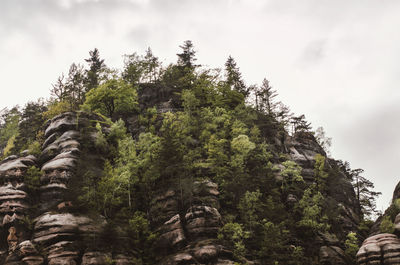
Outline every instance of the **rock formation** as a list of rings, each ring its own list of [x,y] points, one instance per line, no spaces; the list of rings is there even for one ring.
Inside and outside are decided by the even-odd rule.
[[[379,227],[382,221],[382,217],[378,218],[371,230],[370,233],[371,236],[364,240],[357,254],[357,260],[358,264],[363,265],[372,264],[381,265],[379,264],[389,265],[400,264],[400,238],[398,237],[400,234],[400,214],[397,214],[394,221],[394,234],[386,233],[379,233]],[[395,189],[392,201],[393,203],[400,197],[399,192],[399,183]],[[384,216],[389,213],[385,212]]]
[[[153,226],[155,226],[160,235],[156,243],[157,249],[164,255],[160,255],[163,259],[158,262],[161,264],[169,264],[173,265],[184,264],[234,264],[234,260],[231,252],[223,246],[218,243],[217,236],[218,230],[222,225],[221,216],[218,210],[219,206],[218,197],[218,185],[208,180],[203,181],[194,181],[192,189],[192,204],[188,205],[186,209],[179,209],[180,203],[179,192],[174,190],[168,190],[162,195],[155,198],[152,203],[151,214]]]
[[[86,214],[76,210],[77,196],[76,191],[84,172],[99,176],[102,172],[105,159],[103,154],[94,148],[97,134],[95,124],[103,119],[98,116],[81,112],[73,113],[69,112],[59,115],[48,122],[41,154],[38,158],[31,155],[18,157],[13,155],[0,163],[0,259],[1,264],[27,264],[34,265],[47,264],[51,265],[62,264],[112,264],[125,265],[134,264],[134,251],[111,246],[98,240],[108,224],[101,215]],[[236,260],[231,249],[223,245],[217,237],[219,230],[223,225],[221,214],[218,185],[209,179],[206,178],[190,182],[183,195],[183,188],[172,179],[157,184],[148,212],[151,227],[158,235],[154,247],[158,264],[174,265],[183,264],[235,264]],[[320,234],[315,240],[316,251],[319,255],[320,264],[345,264],[343,246],[342,242],[345,235],[357,227],[359,220],[359,210],[352,200],[353,189],[345,176],[340,176],[337,190],[328,195],[340,205],[339,223],[341,234]],[[325,154],[312,136],[303,137],[288,137],[285,142],[280,144],[290,158],[302,167],[302,175],[308,184],[314,182],[315,154]],[[386,236],[384,241],[378,238],[367,242],[364,252],[368,258],[372,244],[389,252],[396,248],[397,239],[392,236]],[[41,170],[40,185],[33,195],[31,177],[28,172],[33,166]],[[287,197],[288,205],[296,203],[298,198],[290,193]],[[247,261],[248,264],[257,264],[256,261]],[[328,160],[327,167],[334,163]],[[122,236],[120,244],[124,245]],[[390,245],[383,243],[391,241]]]
[[[361,209],[354,199],[355,195],[353,188],[351,184],[344,174],[341,171],[339,176],[335,179],[336,183],[332,187],[328,195],[336,202],[339,209],[338,222],[336,230],[342,231],[338,234],[331,234],[327,233],[318,235],[315,241],[316,245],[319,249],[319,260],[320,264],[346,264],[342,241],[349,232],[356,231],[360,220],[360,213]],[[302,170],[301,175],[307,183],[313,183],[315,180],[315,171],[314,173],[315,158],[317,154],[326,155],[325,152],[317,142],[312,134],[305,133],[301,133],[287,139],[284,146],[289,154],[291,159],[301,166]],[[287,201],[288,205],[289,203],[297,200],[294,195],[289,194]],[[326,167],[331,168],[335,161],[327,159]]]
[[[112,259],[121,265],[131,264],[132,257],[128,257],[122,253],[106,253],[99,244],[94,243],[106,224],[104,218],[99,216],[95,217],[73,212],[73,186],[79,179],[80,168],[92,165],[98,165],[92,168],[93,174],[98,173],[103,161],[101,155],[90,150],[96,137],[95,122],[103,119],[99,117],[83,113],[65,113],[54,118],[49,123],[45,132],[45,140],[41,156],[37,159],[32,156],[21,157],[11,156],[0,163],[0,221],[2,228],[3,241],[0,245],[2,250],[2,264],[28,264],[33,265],[46,264],[51,265],[72,264],[106,264]],[[38,209],[34,209],[26,183],[27,170],[32,166],[40,167],[42,174],[40,180],[39,199],[34,203],[39,204]],[[85,153],[84,158],[81,153]]]

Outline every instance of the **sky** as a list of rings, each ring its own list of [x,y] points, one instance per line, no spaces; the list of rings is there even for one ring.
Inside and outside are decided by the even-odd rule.
[[[388,206],[395,186],[400,179],[400,173],[396,166],[400,161],[400,48],[400,1],[392,0],[226,0],[0,0],[0,110],[17,104],[21,106],[40,97],[48,98],[51,86],[62,72],[66,73],[72,63],[84,63],[89,51],[97,47],[109,67],[122,68],[124,54],[143,53],[149,47],[166,64],[177,61],[176,54],[185,40],[193,40],[197,53],[198,63],[212,68],[222,67],[229,54],[235,59],[248,85],[261,83],[263,78],[267,78],[279,94],[279,99],[287,105],[297,114],[304,114],[315,128],[322,126],[333,142],[331,152],[334,158],[350,161],[352,168],[364,168],[365,174],[383,194],[378,200],[378,209],[383,210]]]

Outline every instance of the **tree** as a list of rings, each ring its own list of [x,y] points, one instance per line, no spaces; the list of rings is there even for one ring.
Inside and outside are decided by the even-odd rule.
[[[151,83],[156,81],[160,78],[161,68],[161,64],[158,59],[159,58],[154,56],[152,50],[148,47],[144,56],[140,56],[135,53],[129,55],[125,55],[124,62],[124,70],[122,74],[123,79],[127,81],[133,85],[140,83]]]
[[[330,150],[329,150],[331,146],[332,142],[332,138],[326,136],[326,134],[323,128],[324,127],[318,127],[315,133],[315,137],[318,143],[324,150],[328,155],[330,154]]]
[[[99,51],[96,47],[94,50],[89,52],[90,58],[84,60],[89,64],[89,69],[85,71],[86,75],[86,91],[90,91],[92,89],[96,87],[100,84],[101,76],[102,72],[103,74],[106,67],[106,66],[104,62],[104,59],[100,59]]]
[[[390,216],[388,215],[387,215],[383,217],[379,227],[380,232],[383,233],[394,233],[395,229],[395,225],[392,221]]]
[[[295,134],[298,132],[309,132],[311,128],[311,124],[305,120],[305,116],[303,113],[303,115],[291,117],[292,129],[293,134]]]
[[[150,47],[146,50],[146,51],[145,55],[143,59],[144,69],[143,74],[143,78],[142,82],[154,82],[159,79],[160,75],[161,68],[161,64],[159,61],[158,57],[154,56],[154,55]]]
[[[131,86],[131,85],[120,79],[112,79],[107,81],[103,84],[96,88],[89,91],[86,95],[86,100],[84,104],[83,108],[98,112],[109,117],[113,117],[114,113],[119,113],[137,111],[138,104],[137,99],[137,94],[136,89]]]
[[[322,194],[318,191],[317,191],[311,186],[305,190],[302,198],[299,202],[298,206],[302,212],[302,219],[298,223],[300,227],[304,227],[309,229],[315,234],[319,232],[325,232],[329,230],[330,226],[328,222],[328,218],[323,212],[323,208],[324,198]]]
[[[358,243],[357,234],[353,232],[349,232],[347,235],[347,238],[345,242],[345,253],[349,260],[350,261],[354,264],[356,255],[359,249]]]
[[[57,83],[52,84],[52,88],[50,91],[52,96],[55,96],[58,101],[63,101],[67,96],[67,89],[64,83],[64,74],[60,75],[62,76],[59,76],[56,82]]]
[[[233,253],[234,257],[238,259],[242,259],[245,255],[246,253],[246,249],[244,244],[244,240],[248,238],[249,236],[248,232],[244,231],[242,224],[229,222],[229,223],[225,224],[219,231],[218,235],[218,239],[221,240],[225,241],[229,246],[233,248]]]
[[[234,90],[244,95],[245,97],[248,96],[249,91],[247,89],[240,72],[235,60],[234,61],[233,57],[229,56],[225,64],[226,80],[226,84],[229,88]]]
[[[35,141],[38,140],[37,145],[41,145],[44,139],[39,139],[43,133],[43,129],[42,127],[45,120],[43,114],[47,109],[44,101],[40,99],[35,102],[28,102],[24,107],[21,113],[20,120],[18,127],[19,133],[16,139],[16,146],[17,150],[24,150],[21,148],[26,148]]]
[[[274,115],[278,103],[273,101],[276,96],[277,96],[277,92],[270,85],[269,81],[265,78],[264,77],[261,87],[258,87],[260,88],[256,90],[256,105],[258,110],[264,112],[269,115]]]
[[[195,61],[197,60],[195,57],[196,52],[194,49],[194,47],[192,41],[188,40],[186,40],[183,45],[179,46],[182,50],[182,52],[177,54],[178,58],[178,65],[179,65],[188,69],[192,69],[191,70],[195,69],[198,65],[195,65]]]
[[[304,183],[304,179],[301,175],[302,169],[296,162],[289,160],[286,161],[281,164],[285,167],[284,168],[280,174],[283,177],[282,182],[282,187],[281,185],[282,192],[286,197],[289,193],[296,194],[297,192],[300,188],[300,184]]]
[[[85,88],[85,73],[82,65],[77,64],[73,63],[70,67],[66,80],[63,73],[58,79],[55,84],[52,84],[51,94],[56,97],[56,101],[54,104],[61,102],[66,102],[69,106],[70,110],[78,110],[80,105],[84,102],[86,89]]]
[[[358,203],[361,207],[362,212],[364,216],[369,217],[373,216],[375,214],[379,212],[376,208],[376,198],[382,193],[380,192],[373,191],[374,187],[373,183],[361,175],[365,170],[358,168],[360,169],[355,169],[350,171],[351,180],[356,194],[356,198]]]
[[[64,87],[67,93],[66,98],[70,103],[72,108],[75,110],[79,108],[80,105],[84,103],[85,95],[85,89],[84,85],[85,77],[84,73],[83,66],[78,64],[78,65],[74,63],[70,66],[68,76]]]
[[[124,80],[132,85],[137,85],[135,84],[139,83],[142,78],[143,73],[143,69],[140,56],[135,53],[132,54],[124,56],[124,69],[122,73],[122,77]]]
[[[8,147],[6,151],[10,154],[11,150],[15,147],[14,146],[15,139],[18,134],[18,125],[21,115],[21,113],[18,106],[16,106],[9,110],[5,109],[2,114],[0,118],[0,150],[3,150],[7,145]]]
[[[317,190],[321,192],[325,192],[326,186],[326,181],[329,175],[325,170],[325,157],[319,154],[316,154],[315,157],[314,172],[314,176]]]
[[[257,211],[261,210],[261,196],[262,196],[261,192],[258,190],[254,192],[247,191],[244,195],[240,200],[238,207],[239,211],[240,211],[240,215],[243,220],[251,233],[253,233],[253,230],[259,218],[258,219]]]

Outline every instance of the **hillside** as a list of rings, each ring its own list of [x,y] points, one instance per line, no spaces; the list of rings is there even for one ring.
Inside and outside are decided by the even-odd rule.
[[[97,50],[91,51],[87,69],[73,63],[66,79],[60,77],[53,87],[51,100],[28,103],[22,110],[15,108],[3,112],[0,135],[3,159],[0,165],[0,205],[1,241],[0,245],[2,264],[335,264],[354,264],[358,249],[364,239],[377,227],[377,233],[386,232],[386,225],[392,225],[399,210],[395,203],[375,227],[370,219],[375,213],[373,184],[361,176],[362,169],[352,170],[348,163],[327,156],[329,141],[321,129],[314,133],[303,115],[296,116],[283,104],[276,100],[277,93],[265,78],[260,86],[246,85],[233,58],[229,56],[223,71],[207,69],[196,64],[195,52],[190,41],[185,41],[177,63],[163,67],[149,49],[144,56],[133,54],[125,57],[125,67],[120,71],[108,69]]]

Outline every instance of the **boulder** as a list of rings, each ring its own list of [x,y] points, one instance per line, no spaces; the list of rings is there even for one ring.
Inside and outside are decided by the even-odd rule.
[[[369,237],[364,241],[357,254],[357,262],[361,265],[374,264],[381,265],[391,265],[400,264],[400,240],[397,236],[393,234],[384,233]]]

